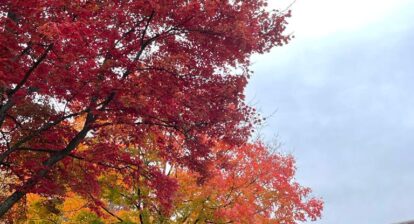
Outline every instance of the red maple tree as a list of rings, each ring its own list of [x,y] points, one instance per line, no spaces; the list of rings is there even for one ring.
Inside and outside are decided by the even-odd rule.
[[[240,145],[249,137],[253,123],[258,121],[254,111],[244,103],[243,91],[249,76],[249,56],[254,53],[262,53],[289,40],[289,36],[284,35],[287,13],[265,10],[266,1],[260,0],[231,1],[177,0],[114,1],[104,0],[79,1],[57,0],[2,0],[0,6],[0,173],[14,179],[6,186],[12,193],[0,200],[0,218],[28,192],[54,196],[63,194],[66,187],[77,193],[92,195],[100,189],[96,178],[107,169],[121,170],[133,167],[138,173],[145,164],[125,149],[130,145],[144,145],[150,132],[157,141],[156,150],[168,161],[184,166],[205,176],[209,175],[206,167],[212,156],[212,141],[205,140],[204,136],[233,146]],[[155,188],[175,186],[170,180],[156,170],[148,169],[148,177]],[[185,139],[182,144],[176,144],[177,139]],[[82,166],[74,166],[82,160]]]

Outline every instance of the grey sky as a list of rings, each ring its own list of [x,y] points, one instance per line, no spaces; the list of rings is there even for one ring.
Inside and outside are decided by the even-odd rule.
[[[297,161],[297,178],[303,184],[313,188],[315,195],[321,196],[325,202],[324,217],[317,224],[383,224],[414,219],[414,1],[379,1],[299,0],[293,7],[293,17],[290,29],[297,36],[289,45],[275,49],[271,53],[253,58],[255,74],[250,81],[247,91],[247,95],[265,116],[277,111],[268,121],[263,131],[266,140],[271,141],[276,134],[283,145],[282,150],[293,154]],[[273,0],[274,6],[287,5],[286,0]]]

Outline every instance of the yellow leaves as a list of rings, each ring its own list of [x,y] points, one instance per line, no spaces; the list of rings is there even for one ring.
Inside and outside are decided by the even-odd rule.
[[[43,197],[39,196],[41,195],[35,194],[27,194],[27,203],[30,204],[34,203],[41,200]]]
[[[53,199],[47,198],[37,194],[27,194],[27,203],[26,219],[20,223],[39,224],[53,223],[70,224],[82,224],[86,220],[97,220],[99,219],[90,209],[86,207],[87,201],[80,196],[72,192],[68,192],[63,199]]]
[[[58,199],[49,199],[36,194],[28,194],[27,197],[27,203],[26,201],[27,206],[26,219],[23,223],[37,224],[41,224],[51,222],[59,223],[62,218],[60,209],[61,201]]]
[[[128,184],[123,180],[124,177],[119,173],[114,171],[110,171],[100,177],[100,181],[104,182],[109,185],[112,185],[123,188],[128,188]]]
[[[82,210],[90,210],[84,207],[87,203],[86,200],[83,199],[79,196],[71,192],[69,192],[62,206],[62,211],[65,215],[66,217],[71,218],[75,217],[77,213],[78,213]]]
[[[132,223],[140,223],[139,216],[139,212],[136,211],[120,210],[117,213],[116,211],[116,215],[123,219],[125,222]]]

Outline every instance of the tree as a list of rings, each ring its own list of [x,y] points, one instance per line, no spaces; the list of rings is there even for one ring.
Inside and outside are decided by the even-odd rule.
[[[30,195],[28,203],[29,207],[26,220],[46,223],[52,220],[56,223],[84,223],[79,220],[87,220],[99,223],[169,223],[173,224],[194,223],[278,223],[294,224],[299,221],[314,220],[321,216],[322,202],[316,198],[309,197],[310,189],[300,186],[294,179],[294,161],[292,157],[270,152],[261,142],[247,143],[237,148],[230,148],[225,144],[217,143],[212,150],[217,153],[213,163],[209,167],[212,177],[200,182],[200,174],[182,167],[168,166],[166,162],[149,151],[144,151],[146,155],[140,154],[143,161],[151,163],[153,167],[158,167],[171,178],[176,180],[179,185],[176,195],[173,199],[171,208],[168,213],[162,211],[163,206],[158,206],[159,202],[153,196],[157,192],[146,184],[141,184],[147,178],[143,175],[132,182],[127,178],[130,174],[113,172],[104,174],[100,179],[102,204],[100,210],[104,213],[100,215],[99,211],[91,211],[87,205],[88,201],[78,195],[70,193],[61,200],[44,198],[34,195]]]
[[[177,209],[175,215],[181,223],[270,223],[280,223],[293,224],[299,221],[314,220],[320,217],[322,209],[322,202],[318,199],[309,197],[310,189],[300,186],[294,179],[295,170],[293,157],[270,152],[261,142],[247,144],[233,149],[227,145],[218,143],[215,150],[218,156],[210,169],[214,174],[202,185],[197,184],[198,174],[184,170],[177,170],[180,186]]]
[[[46,196],[64,195],[67,188],[82,195],[98,195],[100,190],[97,180],[100,175],[110,169],[119,171],[131,166],[139,173],[145,166],[140,159],[124,150],[130,145],[144,144],[148,132],[155,136],[158,152],[165,160],[198,172],[203,176],[208,176],[205,168],[210,161],[212,140],[205,140],[204,136],[236,146],[245,142],[257,117],[251,108],[245,105],[243,93],[249,74],[249,56],[254,53],[262,53],[289,40],[289,36],[283,34],[288,13],[265,10],[266,1],[261,0],[229,1],[179,0],[111,1],[103,0],[81,1],[51,0],[24,1],[4,0],[0,3],[1,42],[0,55],[0,170],[11,178],[19,179],[6,187],[14,193],[3,198],[0,204],[0,218],[27,193],[36,193]],[[170,180],[155,170],[147,170],[151,185],[159,189],[175,185],[164,185]],[[160,201],[169,202],[165,196],[160,189]],[[96,143],[93,139],[97,136],[104,140]],[[176,139],[183,139],[181,146],[176,144]]]

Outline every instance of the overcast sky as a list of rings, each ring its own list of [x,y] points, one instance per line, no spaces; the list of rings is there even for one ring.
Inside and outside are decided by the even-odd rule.
[[[297,179],[304,185],[311,187],[316,195],[322,197],[325,202],[324,216],[317,224],[385,224],[414,219],[414,0],[297,0],[292,9],[293,16],[288,29],[296,35],[289,45],[272,50],[269,54],[252,57],[254,74],[247,89],[248,99],[266,116],[273,114],[263,131],[266,140],[271,141],[278,135],[277,140],[283,143],[281,150],[293,154],[297,161]],[[272,6],[282,8],[289,5],[290,0],[271,0]]]

